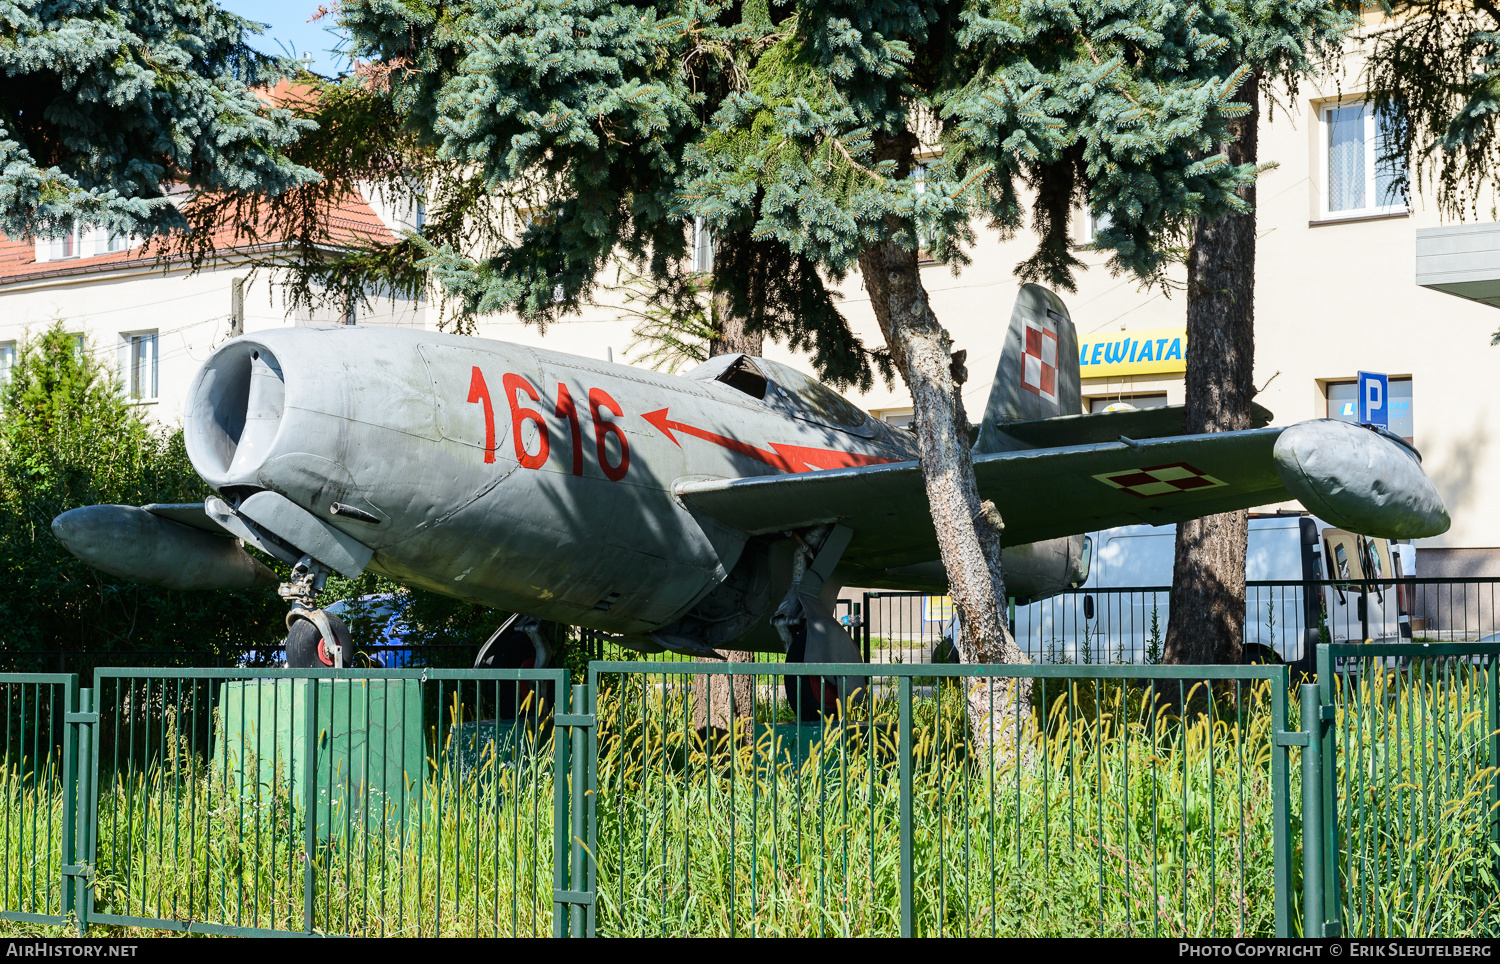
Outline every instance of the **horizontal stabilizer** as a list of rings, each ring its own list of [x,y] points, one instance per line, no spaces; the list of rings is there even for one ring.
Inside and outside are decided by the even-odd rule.
[[[1159,407],[1111,412],[1101,412],[1004,423],[996,426],[998,430],[1028,445],[1039,447],[1064,447],[1117,441],[1120,437],[1137,440],[1162,438],[1183,435],[1184,429],[1185,405],[1171,405]],[[1252,403],[1252,428],[1268,426],[1274,417],[1264,406]]]

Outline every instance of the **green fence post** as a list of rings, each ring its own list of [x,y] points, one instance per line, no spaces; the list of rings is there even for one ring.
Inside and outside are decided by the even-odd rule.
[[[575,722],[571,729],[570,824],[570,852],[571,856],[570,887],[575,891],[586,891],[583,839],[585,831],[587,800],[585,767],[587,760],[585,742],[586,728]],[[569,922],[569,937],[583,937],[585,929],[585,906],[574,902],[570,905]],[[588,705],[586,684],[573,685],[571,704],[576,711],[584,711]]]
[[[597,689],[591,677],[586,687],[586,702],[583,708],[594,720],[594,724],[588,731],[586,746],[587,759],[586,804],[586,832],[584,850],[586,865],[585,886],[588,892],[596,895],[595,900],[587,905],[585,911],[586,920],[585,937],[596,937],[597,878],[597,754],[599,731],[597,700]]]
[[[80,716],[76,731],[77,767],[75,774],[75,821],[70,825],[76,843],[72,861],[77,871],[73,888],[74,907],[79,937],[86,936],[88,931],[88,917],[93,875],[91,844],[96,811],[92,805],[93,749],[95,725],[97,714],[93,689],[81,689],[79,693],[78,707]]]
[[[318,677],[306,678],[304,738],[304,778],[303,783],[304,807],[304,841],[303,897],[304,933],[310,935],[315,933],[316,880],[315,855],[317,848],[318,816],[317,768],[318,732]]]
[[[554,684],[558,695],[554,709],[553,739],[554,747],[553,884],[554,891],[553,938],[569,937],[569,905],[561,901],[568,886],[568,876],[570,849],[568,845],[569,824],[567,783],[568,777],[569,740],[559,732],[558,716],[570,712],[570,692],[565,678]]]
[[[64,688],[63,794],[62,837],[60,844],[61,899],[58,913],[64,917],[75,903],[76,881],[76,854],[78,799],[78,777],[79,769],[77,731],[78,703],[79,695],[76,677],[70,677]]]
[[[1272,761],[1274,898],[1275,902],[1275,936],[1279,938],[1291,937],[1292,905],[1292,864],[1290,787],[1289,746],[1282,744],[1273,748]],[[1283,666],[1281,679],[1272,681],[1273,718],[1272,722],[1273,732],[1282,733],[1288,729],[1290,670]]]
[[[1319,725],[1318,684],[1305,682],[1300,688],[1301,728],[1309,739],[1302,749],[1302,791],[1303,813],[1302,827],[1303,849],[1303,937],[1323,937],[1323,863],[1322,852],[1323,838],[1322,815],[1321,748],[1317,744]]]
[[[904,675],[900,678],[899,695],[899,708],[900,866],[901,935],[907,938],[913,937],[914,897],[913,864],[913,832],[912,687],[911,675]]]
[[[1342,937],[1341,885],[1339,865],[1340,843],[1342,826],[1338,817],[1337,794],[1338,769],[1336,719],[1337,676],[1333,670],[1333,660],[1326,650],[1327,644],[1321,644],[1319,648],[1318,699],[1317,729],[1312,732],[1312,738],[1321,755],[1321,803],[1323,875],[1323,937]]]
[[[1500,853],[1500,781],[1500,729],[1500,671],[1500,663],[1492,656],[1487,662],[1487,695],[1486,702],[1489,754],[1488,765],[1491,771],[1489,793],[1490,832],[1493,846],[1492,852]]]

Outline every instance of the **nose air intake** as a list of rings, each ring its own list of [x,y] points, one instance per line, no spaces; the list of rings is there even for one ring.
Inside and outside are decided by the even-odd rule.
[[[265,347],[249,341],[225,346],[206,363],[190,389],[185,421],[185,441],[190,459],[201,476],[214,487],[253,481],[257,470],[264,461],[279,431],[285,404],[285,381],[279,359]]]

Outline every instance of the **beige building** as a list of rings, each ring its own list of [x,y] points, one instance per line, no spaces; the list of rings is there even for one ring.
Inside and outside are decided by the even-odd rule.
[[[350,322],[422,327],[427,317],[424,303],[383,300],[342,308],[297,309],[286,301],[275,270],[253,270],[244,256],[233,252],[233,232],[222,232],[217,246],[230,251],[196,274],[183,259],[160,263],[138,241],[83,227],[67,237],[29,242],[0,238],[0,380],[7,376],[20,342],[59,319],[91,353],[117,362],[125,393],[161,424],[177,425],[190,380],[214,348],[237,333],[290,325]],[[375,200],[351,199],[327,218],[331,241],[355,244],[366,238],[392,239],[392,233],[411,226],[409,205],[387,205]],[[257,250],[258,259],[275,254]]]
[[[1379,130],[1358,89],[1358,74],[1353,69],[1304,86],[1261,126],[1261,160],[1278,162],[1259,182],[1255,384],[1263,387],[1258,399],[1282,424],[1324,416],[1353,417],[1353,380],[1359,370],[1387,373],[1391,380],[1394,431],[1414,439],[1454,518],[1450,532],[1419,544],[1420,575],[1500,574],[1500,512],[1484,479],[1500,469],[1500,416],[1489,413],[1488,375],[1500,367],[1500,348],[1489,347],[1500,316],[1484,299],[1500,303],[1500,224],[1447,226],[1422,198],[1395,199],[1376,163]],[[195,366],[234,328],[236,267],[231,261],[197,277],[136,262],[114,251],[47,260],[47,250],[0,249],[0,342],[14,342],[27,329],[60,317],[87,334],[96,350],[118,352],[129,393],[159,407],[158,420],[173,422]],[[1101,255],[1083,251],[1077,293],[1064,295],[1082,343],[1085,408],[1097,409],[1122,399],[1138,406],[1181,402],[1184,293],[1141,288],[1134,279],[1109,275]],[[1013,267],[1030,253],[1029,237],[1005,243],[982,233],[970,266],[958,275],[936,262],[921,268],[936,313],[970,360],[965,400],[972,419],[982,414],[1017,285]],[[633,319],[619,290],[542,332],[511,314],[481,319],[479,335],[617,361],[632,361]],[[295,317],[261,276],[243,294],[243,328],[346,319]],[[911,412],[910,396],[899,382],[856,397],[863,406],[895,422]],[[881,340],[856,273],[845,283],[843,308],[868,343]],[[434,325],[433,306],[400,303],[356,322]],[[376,206],[357,219],[368,228],[399,229],[410,222]],[[151,391],[142,387],[143,334],[153,335]],[[767,355],[806,368],[806,362],[773,345]],[[1080,211],[1076,240],[1087,243],[1090,218]],[[1422,285],[1417,277],[1419,236],[1425,252]],[[111,240],[81,238],[97,251]]]

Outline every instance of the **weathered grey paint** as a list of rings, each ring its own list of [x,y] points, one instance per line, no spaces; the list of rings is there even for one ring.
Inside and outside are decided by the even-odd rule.
[[[143,508],[120,505],[96,505],[71,509],[52,520],[52,533],[72,554],[99,569],[133,582],[182,590],[205,589],[244,589],[260,586],[276,586],[277,579],[273,571],[248,555],[240,544],[221,529],[216,535],[157,515]]]
[[[1398,438],[1338,420],[1314,420],[1287,428],[1277,441],[1275,452],[1279,472],[1287,487],[1315,515],[1335,525],[1357,533],[1382,535],[1388,538],[1422,538],[1440,534],[1449,528],[1449,517],[1436,488],[1421,468],[1419,454]]]
[[[269,331],[233,339],[210,356],[190,390],[184,433],[194,466],[219,495],[206,509],[221,525],[289,562],[305,554],[346,574],[366,567],[408,584],[510,611],[643,639],[650,633],[696,639],[722,648],[780,649],[768,620],[791,584],[793,536],[840,524],[850,535],[836,566],[801,593],[826,609],[840,584],[934,589],[937,546],[912,436],[878,422],[799,374],[747,356],[721,356],[682,377],[504,343],[420,331],[339,326]],[[1289,499],[1276,428],[1190,437],[1093,441],[1116,426],[1160,433],[1172,416],[1066,416],[1063,405],[1077,406],[1077,358],[1064,308],[1059,324],[1059,402],[1034,411],[997,388],[991,402],[1008,420],[984,429],[992,450],[974,459],[980,494],[998,501],[1014,590],[1032,598],[1060,590],[1074,578],[1082,557],[1077,532],[1131,522],[1160,523]],[[1345,474],[1368,475],[1387,440],[1361,431],[1365,447],[1343,459],[1331,447],[1304,488],[1338,501],[1348,528],[1447,526],[1426,476],[1403,455],[1392,489],[1414,495],[1405,502],[1346,483]],[[1216,484],[1149,499],[1111,486],[1100,477],[1186,461]],[[1019,340],[1027,312],[1056,310],[1051,292],[1026,288],[1007,337]],[[114,541],[116,562],[130,557],[129,538]],[[134,561],[109,570],[129,576]]]

